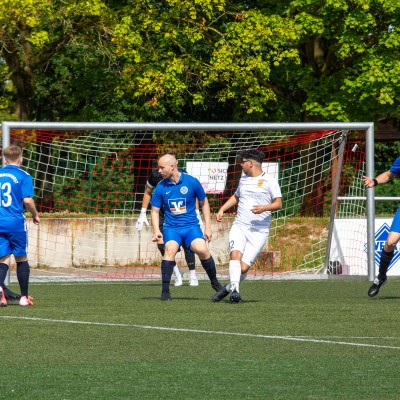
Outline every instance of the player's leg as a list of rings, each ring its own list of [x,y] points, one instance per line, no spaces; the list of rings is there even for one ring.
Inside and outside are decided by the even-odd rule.
[[[225,286],[220,289],[211,299],[214,302],[219,302],[223,300],[230,292],[231,287],[233,281],[239,281],[240,273],[241,269],[240,264],[241,254],[240,249],[244,249],[245,245],[245,241],[243,233],[241,231],[239,226],[233,225],[231,228],[229,235],[230,260],[229,263],[229,278],[230,282]],[[232,254],[232,250],[235,246],[236,252]]]
[[[10,263],[11,251],[7,233],[0,232],[0,306],[7,306],[7,300],[3,289],[5,286],[5,280],[7,276],[7,271],[8,273]]]
[[[387,272],[394,255],[394,250],[396,245],[400,239],[400,233],[395,231],[391,230],[386,241],[383,249],[381,255],[378,274],[375,279],[373,283],[370,287],[368,291],[368,296],[373,297],[377,295],[382,285],[384,285],[387,281]],[[400,228],[400,223],[398,227],[394,227],[396,230]],[[393,230],[393,223],[391,228]]]
[[[185,231],[184,242],[188,244],[189,249],[198,255],[199,259],[210,280],[212,288],[217,292],[223,288],[217,277],[217,273],[216,269],[215,262],[209,251],[204,238],[201,230],[199,226],[195,226]]]
[[[241,260],[247,244],[247,229],[248,228],[233,224],[231,228],[229,236],[229,245],[230,253],[229,272],[230,282],[226,289],[232,291],[233,296],[231,295],[232,300],[236,298],[240,299],[239,290],[239,286],[241,278],[242,272]]]
[[[182,275],[178,267],[175,262],[173,269],[173,272],[175,277],[175,281],[174,285],[176,286],[180,286],[183,284],[183,280]],[[161,241],[157,243],[158,250],[159,250],[162,256],[163,257],[164,257],[165,251],[164,241],[162,239]],[[162,234],[163,234],[163,224],[160,224],[159,228]],[[164,221],[164,219],[161,220]]]
[[[29,263],[26,257],[19,257],[15,256],[16,261],[17,265],[17,278],[20,286],[21,296],[19,302],[20,306],[33,306],[32,298],[28,295],[29,284],[30,268]]]
[[[198,286],[198,280],[196,272],[195,263],[195,253],[191,252],[188,248],[185,243],[182,243],[182,247],[184,251],[186,263],[187,263],[189,271],[189,286]]]
[[[242,272],[241,274],[242,267],[242,261],[241,263],[242,256],[242,252],[236,250],[232,250],[230,255],[229,270],[230,282],[228,286],[227,285],[227,290],[231,290],[230,301],[232,303],[237,303],[241,301],[240,289],[239,286],[242,279]]]
[[[16,262],[17,266],[16,268],[17,278],[20,288],[21,294],[21,298],[19,304],[22,306],[29,306],[33,305],[31,298],[29,296],[29,286],[30,268],[29,263],[27,259],[27,251],[26,251],[28,243],[27,238],[27,232],[15,232],[10,234],[9,238],[10,242],[10,246]]]
[[[245,279],[248,271],[255,261],[268,239],[268,232],[262,232],[254,231],[246,227],[236,226],[230,236],[230,247],[231,251],[230,272],[230,278],[231,292],[230,301],[233,303],[237,303],[242,300],[239,286],[241,281]],[[241,231],[241,235],[239,235],[239,230]]]
[[[10,304],[10,300],[18,301],[19,302],[21,295],[19,294],[14,292],[5,285],[3,287],[4,294],[6,299]]]
[[[180,246],[182,241],[180,236],[178,232],[170,228],[164,228],[163,234],[165,246],[165,251],[161,265],[162,285],[162,289],[161,300],[171,300],[170,291],[170,284],[175,264],[175,258]]]

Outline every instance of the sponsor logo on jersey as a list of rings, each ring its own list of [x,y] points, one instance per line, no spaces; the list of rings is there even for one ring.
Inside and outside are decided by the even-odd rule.
[[[184,198],[179,198],[177,199],[169,199],[168,201],[170,212],[175,215],[180,214],[186,213],[186,199]]]
[[[257,186],[259,187],[262,187],[265,181],[266,180],[260,180],[257,182]]]

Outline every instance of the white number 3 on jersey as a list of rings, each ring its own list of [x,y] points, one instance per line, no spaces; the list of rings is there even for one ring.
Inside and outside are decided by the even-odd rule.
[[[9,182],[5,182],[1,187],[2,192],[1,195],[1,205],[4,207],[8,207],[10,206],[12,202],[11,191],[11,185]]]

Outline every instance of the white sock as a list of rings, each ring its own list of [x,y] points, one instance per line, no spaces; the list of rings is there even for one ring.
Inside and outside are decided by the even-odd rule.
[[[197,279],[196,271],[195,269],[193,270],[189,270],[189,273],[190,279]]]
[[[230,286],[231,291],[232,290],[236,289],[239,293],[239,285],[241,274],[241,264],[240,260],[230,260],[229,265]]]
[[[240,278],[240,282],[241,282],[246,279],[247,275],[247,271],[246,273],[241,273]],[[226,288],[229,292],[231,288],[231,283],[230,283],[226,285]]]
[[[173,269],[174,274],[177,276],[181,275],[179,268],[175,263],[175,265]]]

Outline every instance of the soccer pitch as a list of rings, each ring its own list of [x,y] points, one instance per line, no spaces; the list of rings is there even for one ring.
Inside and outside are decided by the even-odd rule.
[[[232,304],[227,300],[217,304],[210,301],[213,291],[208,282],[202,281],[199,287],[171,287],[172,302],[160,302],[160,283],[82,283],[76,284],[32,283],[30,293],[35,298],[34,307],[8,306],[0,309],[2,353],[1,397],[9,399],[27,398],[32,399],[209,399],[398,399],[400,392],[398,373],[400,362],[399,306],[400,302],[400,280],[391,279],[376,298],[367,298],[368,281],[364,280],[286,281],[246,281],[240,286],[244,303]]]

